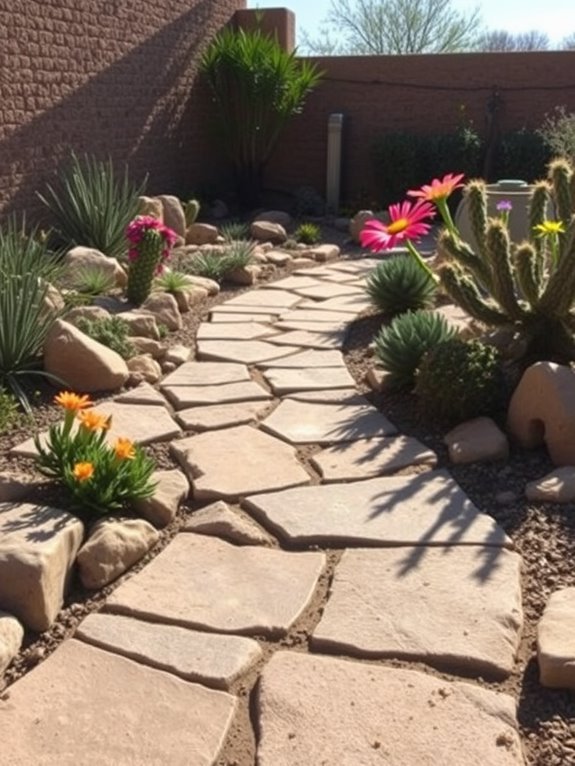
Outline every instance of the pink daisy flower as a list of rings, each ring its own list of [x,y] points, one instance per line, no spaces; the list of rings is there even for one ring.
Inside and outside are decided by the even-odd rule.
[[[428,202],[420,200],[414,203],[407,201],[389,206],[390,224],[385,224],[376,219],[367,220],[360,236],[361,245],[375,252],[391,249],[408,240],[417,239],[428,233],[432,225],[426,221],[435,215],[434,207]]]
[[[407,192],[408,196],[418,198],[430,202],[435,202],[447,199],[454,190],[463,186],[461,182],[465,174],[447,174],[441,179],[433,179],[431,184],[423,185],[419,190],[411,190]]]

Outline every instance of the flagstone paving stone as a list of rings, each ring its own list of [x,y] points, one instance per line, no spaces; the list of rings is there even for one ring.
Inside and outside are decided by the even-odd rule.
[[[264,372],[264,376],[275,395],[280,396],[302,390],[320,390],[344,388],[354,384],[354,380],[346,369],[342,368],[271,369]]]
[[[280,307],[276,308],[268,306],[248,305],[240,305],[236,304],[232,305],[225,304],[221,304],[212,308],[210,312],[210,317],[221,316],[227,314],[241,314],[253,317],[257,317],[257,321],[264,321],[259,315],[271,316],[270,315],[276,316],[286,311],[286,307]],[[246,321],[245,317],[242,321]]]
[[[331,311],[356,315],[368,309],[373,308],[373,305],[368,298],[357,295],[352,295],[328,299],[321,301],[315,301],[307,300],[298,305],[304,310]]]
[[[177,410],[200,405],[214,405],[218,403],[227,403],[270,400],[272,395],[255,381],[248,380],[244,382],[225,384],[217,386],[191,386],[179,385],[163,387],[164,393]]]
[[[321,331],[310,331],[300,330],[288,331],[281,334],[270,337],[269,342],[276,345],[295,347],[325,349],[339,349],[343,344],[347,333],[347,329],[337,329],[339,330]]]
[[[265,361],[257,365],[260,369],[296,368],[346,368],[345,362],[342,354],[339,350],[331,349],[326,350],[306,349],[291,355],[274,360]]]
[[[364,275],[370,272],[380,264],[383,260],[376,258],[364,258],[351,261],[341,261],[330,266],[333,270],[356,275]],[[405,253],[408,251],[404,248],[396,248],[394,252],[401,253]]]
[[[284,635],[310,601],[325,563],[325,555],[317,552],[294,553],[258,546],[236,546],[208,536],[186,533],[178,536],[136,576],[123,582],[111,595],[105,610],[193,628],[240,634],[277,636]]]
[[[355,389],[338,389],[319,391],[309,391],[295,392],[287,396],[287,399],[311,403],[348,405],[371,406],[367,399]]]
[[[274,545],[278,542],[257,524],[244,512],[232,509],[224,501],[217,501],[187,516],[180,528],[180,532],[193,532],[199,534],[213,535],[238,545]]]
[[[290,543],[349,546],[370,545],[378,547],[405,545],[420,546],[443,545],[473,545],[501,547],[511,547],[511,541],[491,517],[480,512],[446,471],[431,471],[423,474],[373,479],[344,484],[305,487],[247,497],[243,504],[262,525]]]
[[[303,297],[318,300],[323,300],[336,297],[350,295],[364,295],[365,291],[355,285],[331,283],[327,283],[313,286],[296,288],[294,292]]]
[[[278,347],[267,342],[258,340],[246,341],[222,340],[208,340],[198,342],[198,355],[200,359],[239,362],[245,364],[256,364],[260,362],[284,357],[301,350],[299,346],[292,346]]]
[[[313,648],[320,650],[336,651],[364,658],[394,658],[427,663],[451,672],[505,677],[512,672],[522,629],[520,555],[509,550],[468,546],[451,546],[446,548],[427,548],[359,549],[345,551],[336,569],[329,599],[320,622],[313,633]]]
[[[355,280],[357,277],[357,272],[343,272],[340,270],[336,270],[331,266],[318,266],[314,267],[304,267],[293,270],[293,275],[305,277],[316,277],[322,280],[340,283],[344,283],[348,281]]]
[[[316,323],[321,322],[328,324],[335,322],[349,323],[351,321],[349,313],[342,312],[322,311],[307,309],[297,309],[297,308],[281,315],[278,319],[283,322],[296,321],[300,322],[309,321]]]
[[[274,326],[276,329],[276,334],[282,330],[302,330],[313,333],[331,334],[332,333],[336,334],[341,333],[344,337],[349,319],[348,322],[337,321],[333,322],[321,322],[306,320],[307,321],[292,320],[278,321]]]
[[[248,638],[199,632],[176,626],[151,623],[129,617],[105,613],[92,613],[82,622],[76,632],[76,637],[88,643],[176,675],[189,681],[193,681],[219,689],[228,690],[234,681],[261,658],[262,652],[257,642]]]
[[[263,323],[276,321],[277,315],[263,313],[259,314],[255,313],[237,313],[225,312],[213,310],[210,317],[210,321],[214,323],[247,322],[259,322]]]
[[[208,386],[242,382],[250,380],[249,371],[245,365],[234,363],[219,363],[193,361],[183,364],[176,370],[164,378],[160,386],[162,388],[173,386]]]
[[[206,431],[220,429],[257,421],[269,408],[271,403],[267,400],[263,402],[242,401],[225,404],[217,404],[205,406],[194,407],[176,412],[175,417],[178,422],[185,430]]]
[[[515,702],[510,696],[463,682],[450,682],[418,671],[380,666],[300,653],[282,651],[275,654],[264,669],[258,689],[257,708],[259,736],[257,758],[258,766],[345,766],[463,766],[523,766],[524,762],[517,724]]]
[[[302,300],[301,297],[290,291],[265,288],[263,289],[257,289],[242,293],[226,302],[226,306],[234,308],[240,306],[247,306],[251,307],[256,306],[260,308],[286,309],[292,307]]]
[[[216,339],[251,340],[257,338],[265,337],[277,334],[279,330],[261,323],[249,322],[211,323],[204,322],[199,326],[196,337],[198,341]]]
[[[236,698],[224,692],[208,689],[71,638],[63,644],[48,659],[12,686],[8,695],[0,699],[0,740],[2,744],[2,762],[11,766],[79,766],[131,766],[137,764],[169,764],[173,766],[190,766],[192,753],[194,766],[213,766],[223,744],[236,709]]]
[[[301,402],[286,398],[262,423],[263,429],[293,444],[304,444],[308,443],[329,444],[351,441],[372,437],[393,435],[398,431],[393,424],[370,404],[362,405],[330,404]]]
[[[396,471],[411,466],[427,466],[432,467],[437,464],[437,455],[416,439],[402,436],[388,438],[359,440],[329,447],[312,456],[311,461],[325,482],[345,481],[368,478]]]
[[[233,500],[248,494],[308,484],[312,478],[298,462],[294,448],[277,439],[250,426],[241,425],[224,431],[208,432],[173,442],[171,446],[172,452],[179,461],[193,486],[194,497],[198,500],[226,499]]]
[[[315,277],[315,274],[311,273],[314,270],[311,270],[309,275],[300,275],[290,276],[267,285],[267,289],[280,289],[293,291],[304,288],[313,287],[323,284],[322,280]]]
[[[113,401],[121,403],[148,405],[160,405],[165,407],[167,404],[166,400],[158,390],[146,382],[142,382],[136,387],[116,396]]]

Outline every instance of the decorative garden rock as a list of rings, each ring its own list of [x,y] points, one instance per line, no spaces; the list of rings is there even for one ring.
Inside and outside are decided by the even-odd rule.
[[[316,262],[323,263],[336,260],[340,257],[340,249],[337,245],[323,244],[304,251],[305,255],[311,257]]]
[[[0,677],[12,660],[20,650],[24,633],[23,625],[12,615],[6,612],[0,611]]]
[[[76,246],[67,252],[64,258],[63,264],[67,275],[71,278],[77,277],[84,270],[97,270],[110,279],[113,285],[120,287],[124,287],[127,283],[127,275],[124,269],[120,265],[117,259],[109,257],[97,249],[81,246]]]
[[[149,354],[152,358],[157,359],[163,358],[166,351],[165,347],[160,341],[145,337],[130,337],[130,344],[141,354]]]
[[[553,688],[564,688],[575,690],[575,587],[558,590],[552,594],[546,606],[538,626],[537,633],[538,657],[540,672],[540,680],[542,685]]]
[[[20,505],[0,504],[0,608],[13,614],[29,628],[38,632],[47,630],[55,619],[62,604],[75,557],[82,541],[84,530],[82,523],[68,512],[55,508],[24,503]]]
[[[45,340],[44,349],[44,370],[64,382],[66,386],[80,392],[89,393],[100,391],[116,390],[122,387],[129,377],[129,370],[125,361],[119,354],[89,337],[69,323],[60,319],[55,321]]]
[[[121,319],[129,325],[128,335],[136,337],[148,338],[158,341],[160,336],[156,316],[150,313],[139,310],[134,310],[121,313]]]
[[[360,234],[368,220],[375,218],[375,214],[370,210],[361,210],[353,217],[349,223],[349,232],[352,239],[356,244],[360,244]]]
[[[174,291],[173,294],[178,306],[178,308],[181,313],[185,313],[191,310],[192,308],[205,300],[209,294],[207,288],[194,285],[190,285],[181,290]]]
[[[77,559],[81,581],[86,588],[95,589],[102,587],[116,579],[146,554],[158,542],[159,534],[150,523],[142,519],[105,518],[95,523],[88,539],[79,552]]]
[[[189,361],[191,356],[191,349],[188,347],[181,344],[177,344],[169,348],[168,348],[164,356],[166,362],[174,363],[175,365],[179,366]]]
[[[227,279],[234,284],[245,286],[249,286],[255,284],[262,271],[260,265],[252,264],[234,270],[227,275]]]
[[[172,294],[165,293],[153,293],[146,299],[142,305],[142,310],[149,312],[155,316],[158,322],[166,326],[169,331],[176,331],[182,328],[182,318],[180,314],[176,300]]]
[[[450,460],[456,464],[502,460],[508,459],[509,453],[509,446],[507,438],[490,417],[480,417],[462,423],[447,433],[444,438],[444,443],[448,446]]]
[[[284,227],[279,224],[256,219],[251,225],[250,230],[251,237],[257,241],[266,242],[271,242],[275,244],[281,244],[287,240],[287,234]]]
[[[153,384],[159,381],[162,375],[162,369],[158,362],[153,359],[151,355],[145,354],[139,354],[127,360],[127,365],[132,377],[137,376],[141,379],[138,382],[144,381]]]
[[[201,223],[192,223],[186,230],[185,238],[188,245],[194,245],[217,244],[219,233],[217,227],[209,224]]]
[[[148,521],[156,527],[161,528],[167,525],[175,518],[179,505],[188,495],[190,488],[187,480],[183,473],[177,470],[168,470],[164,471],[156,471],[152,477],[152,482],[158,482],[153,497],[141,499],[134,503],[134,509]]]
[[[275,543],[275,539],[260,527],[253,520],[234,511],[224,501],[217,501],[189,515],[183,525],[181,531],[216,536],[238,545],[261,545],[268,546]]]
[[[527,484],[526,489],[526,496],[529,501],[536,501],[558,503],[567,503],[575,501],[575,467],[571,466],[565,466],[559,468],[540,479]]]
[[[553,463],[557,465],[575,465],[575,371],[569,367],[547,362],[538,362],[526,370],[511,399],[508,412],[508,432],[525,448],[534,448],[545,443]]]
[[[110,317],[110,313],[103,307],[94,305],[88,305],[86,306],[79,306],[74,308],[67,312],[66,316],[66,320],[72,324],[76,325],[77,321],[81,319],[85,319],[90,321],[107,319]]]
[[[163,209],[163,221],[166,226],[174,231],[183,240],[186,234],[186,225],[185,216],[182,204],[178,198],[172,195],[160,195],[156,198],[161,202]]]
[[[163,213],[164,209],[161,200],[157,198],[144,196],[140,196],[138,199],[139,205],[138,215],[145,216],[150,216],[160,220],[163,224],[164,220]]]
[[[271,210],[258,213],[256,221],[261,222],[266,222],[274,224],[278,224],[285,228],[290,227],[293,221],[292,217],[288,212],[279,210]]]

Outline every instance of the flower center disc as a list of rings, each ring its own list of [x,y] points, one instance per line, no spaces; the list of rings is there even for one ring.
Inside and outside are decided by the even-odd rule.
[[[387,226],[387,233],[392,235],[404,231],[408,227],[409,223],[408,218],[400,218],[393,222]]]

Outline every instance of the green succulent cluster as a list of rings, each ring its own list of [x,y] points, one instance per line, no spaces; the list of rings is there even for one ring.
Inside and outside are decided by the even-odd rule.
[[[85,318],[80,318],[76,321],[76,325],[79,330],[98,342],[106,346],[120,355],[123,359],[128,359],[136,354],[136,350],[129,340],[129,326],[127,322],[119,317],[115,316],[91,320]]]
[[[440,281],[445,292],[472,317],[490,326],[514,325],[526,336],[528,355],[562,360],[575,359],[573,332],[575,328],[575,269],[572,264],[575,256],[575,174],[567,159],[556,159],[549,166],[549,179],[535,183],[531,197],[529,216],[529,239],[518,245],[511,244],[505,220],[487,217],[487,189],[483,181],[472,181],[465,189],[472,230],[477,242],[477,252],[459,239],[453,231],[443,231],[438,244],[439,252],[444,261],[439,270]],[[554,220],[546,220],[546,209],[553,210]]]
[[[423,358],[418,370],[415,389],[423,414],[429,419],[436,420],[446,424],[453,424],[484,415],[494,414],[504,401],[505,385],[497,351],[491,346],[476,340],[465,341],[457,338],[452,338],[430,349]]]
[[[321,238],[321,230],[319,226],[313,223],[303,223],[299,225],[294,234],[294,238],[298,243],[302,243],[308,245],[314,245],[320,242]]]
[[[436,293],[436,284],[433,278],[408,254],[400,254],[388,258],[380,262],[368,278],[366,286],[367,293],[375,307],[384,314],[393,315],[420,309],[430,308],[433,304]]]

